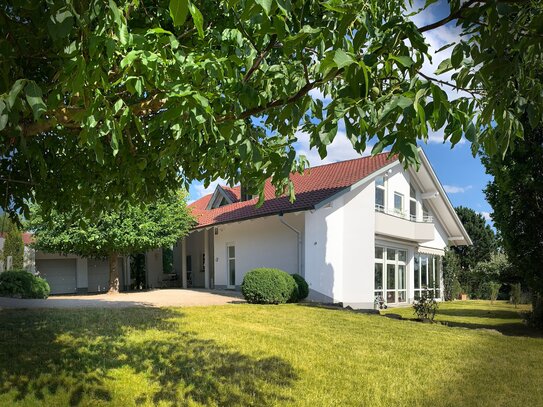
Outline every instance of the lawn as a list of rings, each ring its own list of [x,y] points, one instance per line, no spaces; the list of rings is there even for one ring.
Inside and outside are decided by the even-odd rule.
[[[518,305],[517,307],[505,301],[495,301],[493,305],[490,301],[483,301],[472,300],[468,301],[459,301],[440,303],[435,319],[437,321],[450,326],[473,328],[493,329],[509,335],[540,335],[532,330],[523,323],[523,314],[532,308],[528,305]],[[403,307],[401,308],[389,308],[381,314],[395,314],[407,319],[417,319],[412,307]]]
[[[148,308],[93,310],[0,310],[0,405],[165,405],[244,405],[267,406],[277,405],[324,406],[441,406],[458,405],[481,406],[528,406],[543,405],[543,339],[524,336],[507,336],[494,331],[458,328],[398,320],[340,310],[296,305],[274,306],[238,305],[167,309]]]

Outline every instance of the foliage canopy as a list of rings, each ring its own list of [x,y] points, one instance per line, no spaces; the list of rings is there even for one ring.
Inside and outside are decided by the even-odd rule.
[[[541,71],[543,20],[541,1],[485,0],[449,0],[450,15],[426,26],[416,26],[411,18],[416,12],[403,0],[316,0],[298,1],[270,0],[248,1],[160,0],[152,3],[135,0],[13,0],[0,3],[0,206],[12,214],[28,211],[28,201],[35,200],[45,208],[65,209],[74,202],[86,209],[111,208],[126,201],[148,201],[184,183],[199,180],[207,183],[219,177],[234,183],[252,184],[261,194],[265,179],[271,177],[278,193],[293,192],[288,172],[301,170],[308,164],[293,148],[299,130],[309,133],[312,145],[324,157],[342,122],[355,151],[362,152],[371,138],[376,137],[374,154],[389,146],[407,166],[417,164],[416,142],[427,139],[429,131],[440,131],[454,146],[463,136],[473,144],[474,154],[480,147],[492,155],[505,152],[515,139],[521,138],[526,126],[534,128],[542,121]],[[421,70],[431,58],[423,33],[455,22],[461,29],[460,40],[452,45],[452,53],[431,77]],[[457,98],[450,98],[442,88],[461,90]],[[320,92],[328,102],[311,97]],[[519,121],[521,114],[530,118],[526,124]],[[423,9],[435,2],[428,0]]]

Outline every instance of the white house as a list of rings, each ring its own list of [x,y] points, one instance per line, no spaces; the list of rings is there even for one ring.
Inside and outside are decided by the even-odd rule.
[[[257,198],[247,195],[243,189],[218,186],[214,193],[203,197],[190,205],[198,221],[197,227],[177,245],[183,287],[227,288],[238,289],[248,271],[257,267],[273,267],[302,275],[310,285],[310,300],[339,303],[357,308],[373,308],[376,296],[381,294],[389,305],[409,304],[427,287],[437,299],[442,297],[441,258],[448,245],[470,245],[471,241],[425,155],[421,150],[422,165],[419,170],[404,170],[396,156],[389,158],[388,153],[315,167],[303,173],[290,175],[295,187],[296,201],[291,204],[286,196],[276,197],[274,189],[268,181],[265,187],[265,203],[260,207],[256,207]]]

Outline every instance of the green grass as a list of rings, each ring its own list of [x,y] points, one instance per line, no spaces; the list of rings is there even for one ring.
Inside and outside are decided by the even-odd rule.
[[[343,406],[444,406],[455,405],[478,406],[528,406],[543,405],[543,339],[521,336],[506,336],[494,331],[453,328],[445,326],[393,320],[376,315],[366,315],[340,310],[295,305],[259,306],[242,304],[214,307],[172,309],[4,310],[0,311],[0,405],[68,405],[95,406],[168,405]]]
[[[525,325],[522,316],[532,308],[528,305],[519,305],[515,308],[515,306],[505,301],[495,301],[493,305],[490,301],[478,300],[471,300],[469,301],[459,301],[439,303],[439,307],[434,320],[450,326],[485,329],[493,329],[509,335],[530,335],[541,336],[539,332],[535,332]],[[411,306],[399,308],[390,308],[380,313],[384,314],[395,314],[407,319],[417,319]]]

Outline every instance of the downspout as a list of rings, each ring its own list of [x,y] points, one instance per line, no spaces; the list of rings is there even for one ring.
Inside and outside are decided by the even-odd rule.
[[[297,243],[298,247],[297,254],[297,267],[298,269],[297,274],[301,276],[302,276],[302,265],[301,261],[302,253],[302,245],[301,232],[288,223],[284,220],[283,213],[281,213],[278,215],[281,223],[290,229],[297,234]]]

